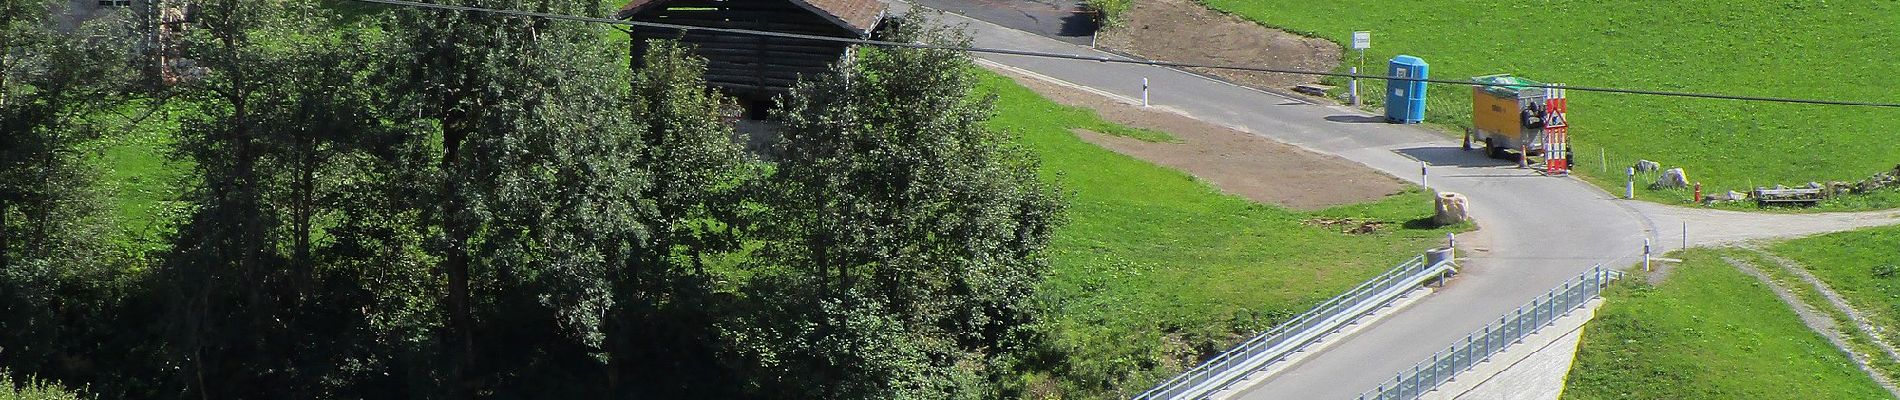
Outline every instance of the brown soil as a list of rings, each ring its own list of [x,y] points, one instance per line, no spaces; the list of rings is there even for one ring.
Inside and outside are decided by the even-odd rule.
[[[1322,217],[1306,220],[1304,223],[1311,226],[1317,226],[1338,229],[1343,233],[1352,234],[1369,234],[1377,232],[1385,226],[1385,222],[1345,218],[1326,218]]]
[[[1133,2],[1131,9],[1125,12],[1126,25],[1098,33],[1098,45],[1152,59],[1192,63],[1250,66],[1315,71],[1331,71],[1339,65],[1342,51],[1338,45],[1322,39],[1304,37],[1265,27],[1254,22],[1214,11],[1192,0],[1142,0]],[[1216,70],[1193,69],[1199,72],[1251,87],[1282,92],[1290,91],[1294,86],[1319,82],[1315,76]]]
[[[1099,95],[1019,74],[1011,70],[998,70],[1019,83],[1058,103],[1093,109],[1106,120],[1123,125],[1170,133],[1180,143],[1156,143],[1080,130],[1075,133],[1084,140],[1117,152],[1187,172],[1224,191],[1263,203],[1279,205],[1298,210],[1312,210],[1379,199],[1405,190],[1406,184],[1394,177],[1342,158],[1318,153],[1244,132],[1169,112],[1127,104]]]

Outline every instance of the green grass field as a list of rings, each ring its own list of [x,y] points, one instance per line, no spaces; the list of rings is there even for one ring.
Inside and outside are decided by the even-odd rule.
[[[1030,378],[1058,383],[1068,397],[1129,397],[1251,334],[1292,316],[1438,244],[1448,230],[1406,228],[1407,223],[1430,217],[1430,196],[1416,190],[1375,202],[1309,213],[1294,212],[1225,194],[1189,175],[1115,153],[1077,139],[1069,129],[1106,125],[1090,111],[1055,104],[1001,77],[986,73],[985,89],[999,94],[998,113],[991,126],[1021,134],[1022,142],[1042,157],[1045,174],[1072,193],[1069,221],[1058,233],[1052,256],[1054,266],[1044,301],[1054,315],[1049,323],[1066,358],[1056,376]],[[1388,222],[1385,229],[1370,235],[1347,235],[1334,229],[1305,225],[1303,221],[1320,216],[1361,218]]]
[[[1567,379],[1564,397],[1571,399],[1858,399],[1891,398],[1887,393],[1851,363],[1850,359],[1808,328],[1766,286],[1725,263],[1713,249],[1674,253],[1685,260],[1661,286],[1651,287],[1634,278],[1619,283],[1606,293],[1608,301],[1584,330],[1576,361]]]
[[[101,180],[111,198],[113,217],[119,223],[120,231],[115,234],[113,241],[130,255],[163,249],[161,242],[176,217],[173,212],[178,205],[174,202],[183,186],[181,181],[190,167],[170,158],[172,134],[178,127],[177,121],[181,113],[190,112],[190,105],[183,102],[172,102],[160,110],[107,138],[103,144],[99,162],[104,166]],[[147,111],[147,104],[129,104],[123,114],[140,115]]]
[[[1884,331],[1882,335],[1890,341],[1900,341],[1900,295],[1900,227],[1883,227],[1831,234],[1783,242],[1770,247],[1770,251],[1799,263],[1818,278],[1825,282]]]
[[[1435,79],[1460,79],[1504,72],[1555,83],[1744,95],[1900,102],[1899,86],[1886,82],[1900,70],[1891,53],[1900,47],[1900,1],[1639,1],[1635,0],[1534,2],[1499,0],[1447,1],[1365,0],[1310,1],[1200,0],[1210,7],[1291,31],[1348,44],[1355,29],[1375,32],[1367,60],[1371,71],[1384,71],[1384,61],[1399,53],[1425,58]],[[1583,176],[1620,194],[1623,164],[1643,157],[1670,167],[1682,166],[1711,192],[1832,180],[1856,181],[1900,163],[1900,146],[1893,145],[1894,126],[1900,126],[1900,113],[1890,109],[1819,106],[1570,92],[1573,143]],[[1429,119],[1452,125],[1469,125],[1469,88],[1434,84]],[[1900,195],[1848,204],[1850,208],[1900,207]],[[1652,193],[1643,197],[1661,201],[1682,201],[1688,194]],[[1613,164],[1607,174],[1598,167],[1602,149]]]

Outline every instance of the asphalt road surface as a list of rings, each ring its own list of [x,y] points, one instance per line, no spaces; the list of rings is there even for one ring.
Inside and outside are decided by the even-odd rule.
[[[1152,105],[1324,153],[1334,154],[1420,184],[1421,161],[1427,166],[1431,189],[1463,193],[1470,199],[1470,214],[1481,229],[1459,236],[1462,272],[1442,290],[1343,339],[1329,338],[1335,344],[1241,391],[1241,399],[1342,399],[1370,390],[1446,346],[1565,281],[1597,266],[1625,268],[1640,260],[1644,238],[1650,239],[1658,254],[1681,247],[1681,225],[1687,221],[1691,245],[1718,244],[1760,238],[1792,236],[1900,222],[1900,212],[1810,215],[1771,215],[1698,210],[1621,200],[1577,179],[1546,176],[1460,148],[1460,143],[1450,136],[1416,126],[1386,124],[1364,112],[1341,106],[1325,105],[1238,86],[1169,68],[979,53],[977,57],[1125,99],[1140,99],[1142,78],[1148,78]],[[944,14],[939,22],[970,28],[977,46],[1107,57],[1116,56],[1041,35],[979,21],[957,14]],[[905,4],[895,4],[893,12],[907,9]]]

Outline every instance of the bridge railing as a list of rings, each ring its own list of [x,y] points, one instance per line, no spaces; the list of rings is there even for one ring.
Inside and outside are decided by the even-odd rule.
[[[1554,324],[1555,320],[1585,305],[1589,300],[1598,297],[1608,282],[1621,277],[1620,272],[1599,266],[1569,280],[1528,304],[1502,316],[1495,321],[1472,333],[1407,370],[1397,373],[1393,379],[1357,397],[1358,400],[1414,400],[1435,389],[1455,376],[1470,369],[1546,326]]]
[[[1304,313],[1261,333],[1175,377],[1133,398],[1138,399],[1198,399],[1207,397],[1251,373],[1283,359],[1328,333],[1394,300],[1417,286],[1455,270],[1447,252],[1447,256],[1441,261],[1429,264],[1425,256],[1416,257],[1329,300]]]

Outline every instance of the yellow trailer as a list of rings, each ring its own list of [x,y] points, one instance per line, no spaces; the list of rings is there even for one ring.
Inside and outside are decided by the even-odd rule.
[[[1482,143],[1488,156],[1495,158],[1512,158],[1509,152],[1514,150],[1524,157],[1534,156],[1543,154],[1545,104],[1547,99],[1547,91],[1541,87],[1542,83],[1505,74],[1473,77],[1473,126],[1465,138],[1464,149],[1469,150]]]

